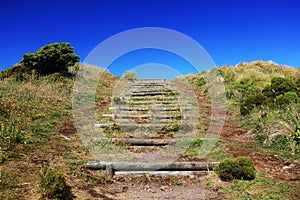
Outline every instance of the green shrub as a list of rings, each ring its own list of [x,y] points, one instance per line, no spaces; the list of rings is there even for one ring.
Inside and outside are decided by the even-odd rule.
[[[206,84],[206,80],[202,77],[197,79],[196,80],[196,86],[200,87]]]
[[[285,93],[280,95],[276,97],[276,101],[279,106],[281,105],[285,105],[293,103],[297,103],[299,98],[298,97],[297,93],[295,92],[287,92]]]
[[[138,79],[136,73],[132,71],[126,71],[123,76],[123,78],[130,81],[134,81]]]
[[[23,59],[21,60],[21,64],[22,64],[26,67],[37,70],[37,72],[38,72],[43,75],[50,74],[57,72],[65,74],[68,74],[68,67],[72,66],[79,61],[79,58],[74,52],[73,46],[72,48],[69,43],[65,42],[62,43],[54,43],[44,46],[34,53],[28,53],[23,55]]]
[[[271,80],[271,84],[266,86],[265,87],[262,92],[263,92],[264,95],[268,97],[272,97],[274,98],[277,96],[282,95],[287,92],[297,92],[297,88],[296,84],[292,81],[291,80],[280,77],[276,77]]]
[[[295,130],[295,132],[292,137],[293,139],[296,143],[296,145],[300,145],[300,128],[298,127],[296,127]]]
[[[252,95],[246,98],[240,105],[240,111],[241,115],[246,115],[250,113],[254,108],[255,106],[259,106],[263,104],[266,100],[267,99],[263,94],[259,93],[259,94]]]
[[[59,171],[55,169],[46,167],[42,169],[40,175],[40,190],[42,194],[43,198],[48,198],[53,199],[51,198],[60,199],[67,199],[67,189],[64,175]]]
[[[32,74],[32,69],[31,69],[28,67],[26,67],[21,64],[17,64],[10,68],[9,68],[5,70],[0,72],[0,80],[2,80],[9,77],[14,77],[15,81],[28,81],[30,77],[30,74]]]
[[[0,116],[7,117],[8,115],[8,113],[6,109],[3,105],[2,106],[0,101]]]
[[[226,181],[230,181],[234,179],[247,180],[253,180],[255,177],[256,172],[255,167],[252,160],[248,157],[238,157],[234,159],[227,158],[221,161],[219,165],[215,169],[221,180]]]
[[[20,129],[19,125],[17,122],[11,121],[9,125],[0,124],[0,146],[5,147],[9,149],[13,148],[16,145],[24,142],[25,138],[24,133],[24,131]]]

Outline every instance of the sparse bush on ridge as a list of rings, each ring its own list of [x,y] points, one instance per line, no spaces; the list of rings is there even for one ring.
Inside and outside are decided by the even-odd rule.
[[[50,74],[57,72],[64,74],[68,74],[68,67],[72,66],[79,61],[79,57],[75,54],[74,49],[70,44],[71,43],[63,42],[61,43],[55,43],[49,44],[44,46],[34,53],[28,53],[23,55],[23,59],[21,60],[21,64],[28,68],[38,70],[36,71],[43,75]]]

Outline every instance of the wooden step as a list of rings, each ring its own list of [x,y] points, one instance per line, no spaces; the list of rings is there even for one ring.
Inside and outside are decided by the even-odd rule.
[[[148,104],[152,105],[150,104],[155,105],[167,105],[174,104],[170,106],[179,106],[177,105],[181,102],[175,101],[158,101],[154,100],[156,101],[124,101],[120,103],[122,103],[126,105],[126,104],[133,105],[150,105]]]
[[[166,119],[181,118],[181,115],[166,115],[150,114],[143,114],[139,115],[125,114],[103,114],[103,117],[110,117],[114,119],[130,119],[139,118],[143,119],[144,117],[144,119],[148,118],[155,119]]]
[[[117,126],[119,126],[121,128],[131,127],[136,128],[161,128],[165,126],[169,125],[169,123],[153,123],[145,124],[129,123],[107,123],[101,124],[101,123],[99,124],[94,124],[94,127],[104,128],[116,125]]]
[[[105,128],[110,127],[115,125],[115,123],[106,123],[104,124],[94,124],[94,127]]]
[[[187,111],[191,109],[191,107],[111,107],[108,109],[112,110],[127,111]]]
[[[87,168],[90,169],[101,169],[103,170],[107,168],[107,166],[111,166],[114,171],[202,171],[212,170],[220,163],[218,162],[175,162],[171,163],[169,162],[165,163],[161,162],[157,163],[142,163],[120,162],[116,162],[94,161],[89,161],[87,164]]]
[[[113,137],[112,142],[118,143],[120,142],[125,144],[129,144],[135,146],[164,146],[169,144],[173,142],[174,144],[175,140],[173,139],[157,139],[133,138],[114,138]]]
[[[146,96],[156,96],[171,95],[175,95],[174,93],[170,92],[131,92],[131,93],[129,92],[127,93],[125,93],[125,95],[130,96],[135,96],[133,97],[137,96],[141,97]]]
[[[130,100],[135,102],[136,101],[144,101],[149,100],[154,101],[152,100],[159,101],[177,101],[177,98],[173,96],[158,96],[160,97],[156,96],[139,96],[141,97],[136,96],[132,97],[134,96],[125,96],[127,97],[123,97],[122,100]]]

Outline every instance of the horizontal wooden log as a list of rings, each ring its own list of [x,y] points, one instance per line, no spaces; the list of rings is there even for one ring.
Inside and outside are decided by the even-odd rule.
[[[94,124],[94,127],[104,128],[113,126],[115,123],[108,123],[104,124]]]
[[[108,108],[111,110],[128,111],[187,111],[191,109],[191,107],[181,107],[177,106],[179,107],[112,107]]]
[[[131,87],[135,87],[148,86],[166,86],[166,84],[164,83],[157,83],[159,82],[155,83],[154,82],[152,83],[148,82],[150,83],[135,83],[131,84]]]
[[[170,92],[134,92],[126,94],[126,95],[130,96],[134,96],[135,98],[135,96],[139,97],[148,96],[159,96],[168,95],[172,95],[172,93]]]
[[[116,125],[123,129],[129,128],[130,129],[134,128],[138,129],[139,128],[161,128],[169,124],[165,123],[160,123],[152,124],[154,123],[149,124],[145,124],[129,123],[108,123],[106,124],[94,124],[94,127],[104,128],[109,127]]]
[[[144,119],[148,118],[155,119],[168,119],[179,118],[182,116],[180,115],[164,115],[148,114],[135,115],[127,114],[103,114],[103,117],[110,117],[114,119],[132,119],[137,118]]]
[[[208,172],[204,171],[199,172],[193,171],[118,171],[113,174],[115,175],[141,175],[148,174],[150,175],[162,177],[163,176],[177,176],[181,175],[190,176],[195,174],[199,174],[200,173],[204,175],[207,175]]]
[[[151,109],[147,107],[111,107],[108,109],[113,110],[128,111],[148,111]]]
[[[162,163],[140,163],[120,162],[116,162],[94,161],[89,161],[87,164],[87,168],[92,169],[106,169],[106,166],[111,165],[115,171],[196,171],[211,170],[219,164],[219,162],[184,162]]]
[[[125,96],[127,97],[123,97],[123,100],[140,101],[178,101],[175,96],[147,96]]]
[[[120,128],[125,130],[125,131],[127,130],[142,129],[146,128],[152,130],[150,129],[155,129],[159,128],[159,129],[163,128],[163,127],[168,125],[167,123],[151,124],[153,123],[148,124],[144,124],[130,123],[117,123],[117,124]]]
[[[178,142],[190,142],[192,145],[192,141],[193,141],[196,139],[194,138],[159,138],[161,139],[157,138],[112,138],[112,142],[118,143],[120,142],[134,146],[162,146],[170,144],[174,144]],[[208,140],[213,140],[215,141],[219,139],[217,138],[197,138],[196,140],[203,140],[201,141]]]
[[[173,142],[175,142],[175,140],[171,139],[150,139],[132,138],[114,138],[113,137],[112,142],[118,143],[121,142],[125,144],[129,144],[135,146],[162,146],[167,145]]]
[[[134,82],[152,82],[155,81],[153,82],[158,81],[164,82],[167,80],[163,78],[142,78],[144,79],[139,79]]]
[[[148,101],[122,101],[121,103],[125,104],[138,105],[156,105],[154,104],[161,105],[175,106],[179,106],[180,104],[178,103],[186,103],[184,102],[180,102],[176,100],[177,101],[162,101],[156,100],[152,101],[154,100],[150,100]]]

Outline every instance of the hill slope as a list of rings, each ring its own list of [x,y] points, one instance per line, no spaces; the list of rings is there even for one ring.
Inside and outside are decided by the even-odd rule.
[[[88,170],[85,166],[87,161],[93,159],[92,155],[87,151],[80,141],[73,123],[71,97],[74,80],[56,74],[40,77],[32,75],[24,75],[22,79],[16,79],[16,76],[9,76],[0,80],[0,142],[1,146],[0,155],[0,199],[41,199],[40,182],[40,172],[43,167],[52,167],[64,173],[68,187],[68,199],[120,199],[131,198],[134,193],[146,188],[144,195],[151,197],[153,190],[157,193],[156,198],[167,197],[168,192],[164,191],[164,185],[170,190],[177,190],[179,195],[196,190],[192,185],[198,185],[207,194],[206,198],[226,199],[299,199],[300,175],[299,148],[291,146],[289,134],[274,138],[268,147],[263,145],[269,133],[265,131],[270,129],[270,125],[283,121],[288,125],[289,120],[296,125],[292,118],[284,113],[299,113],[299,101],[288,104],[292,109],[288,107],[273,107],[269,104],[256,105],[250,113],[244,116],[240,115],[240,106],[249,96],[259,93],[269,84],[274,77],[282,77],[293,81],[299,89],[300,75],[299,69],[279,66],[273,63],[259,62],[241,64],[234,67],[223,67],[216,69],[223,75],[228,99],[227,119],[221,135],[221,139],[206,159],[212,161],[219,161],[226,157],[235,157],[241,155],[250,156],[254,161],[258,170],[258,177],[253,181],[234,181],[230,183],[221,182],[213,172],[204,177],[198,176],[193,178],[184,176],[160,178],[149,176],[130,177],[130,176],[117,177],[112,180],[105,178],[104,172]],[[201,74],[184,77],[193,85],[198,98],[200,108],[201,118],[199,122],[199,135],[204,134],[209,124],[210,110],[210,102],[206,87]],[[97,112],[99,120],[103,120],[101,116],[108,111],[114,86],[119,78],[106,73],[104,78],[98,86],[97,93]],[[197,140],[180,159],[185,160],[197,160],[199,144]],[[257,120],[258,114],[262,117],[264,124]],[[287,126],[283,126],[278,130],[288,130]]]

